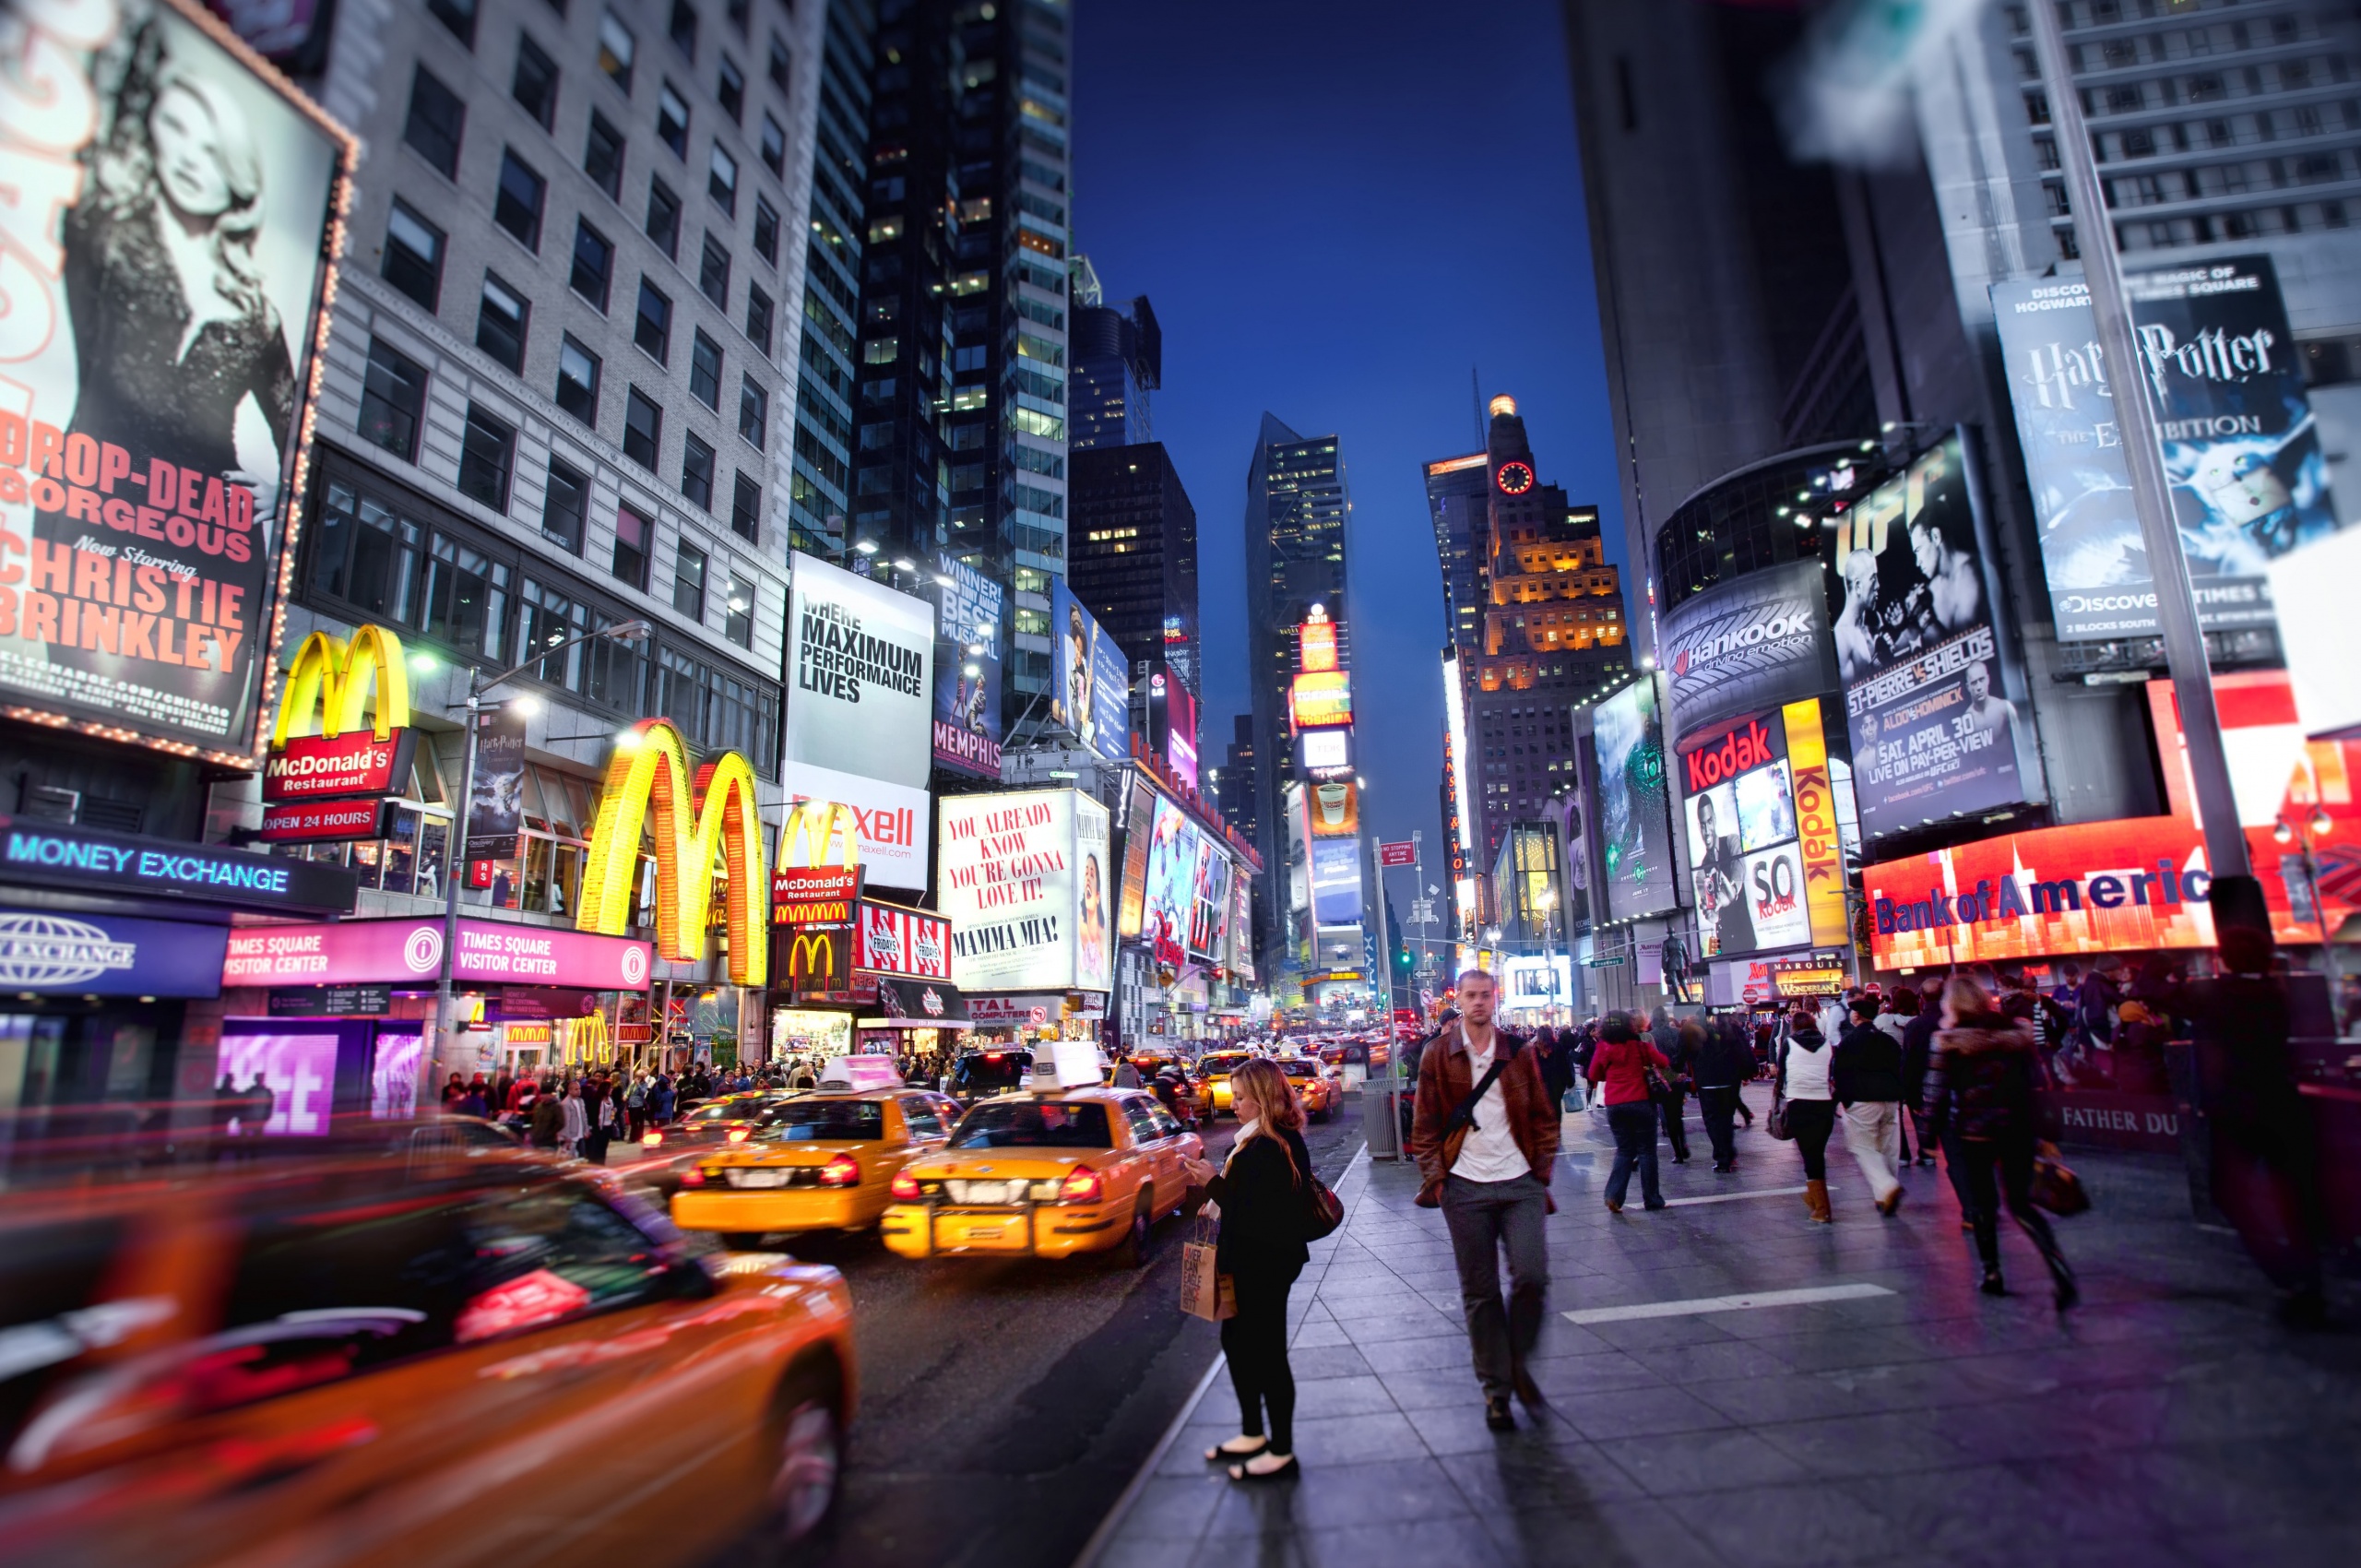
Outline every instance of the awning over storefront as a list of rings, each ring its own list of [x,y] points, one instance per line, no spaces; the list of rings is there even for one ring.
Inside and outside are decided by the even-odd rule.
[[[177,840],[113,834],[80,826],[0,815],[0,883],[36,886],[80,895],[126,894],[279,914],[343,914],[353,909],[358,881],[350,872],[301,861]]]
[[[211,998],[219,994],[224,950],[231,932],[228,925],[148,920],[101,913],[76,913],[0,907],[0,990],[17,993],[189,998]]]
[[[231,934],[220,981],[232,986],[387,982],[399,989],[430,990],[437,983],[444,954],[444,920],[436,918],[351,921],[330,924],[264,926],[239,929]],[[501,982],[598,991],[644,991],[649,983],[651,949],[648,943],[540,925],[461,918],[454,975],[461,983]]]
[[[957,988],[945,981],[880,976],[875,979],[878,999],[875,1016],[860,1017],[858,1027],[864,1028],[910,1029],[941,1028],[966,1028],[971,1024],[968,1004]]]

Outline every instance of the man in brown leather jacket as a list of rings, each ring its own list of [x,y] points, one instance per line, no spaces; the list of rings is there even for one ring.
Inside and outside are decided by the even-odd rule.
[[[1560,1143],[1560,1112],[1544,1084],[1536,1055],[1514,1037],[1493,1029],[1497,983],[1489,972],[1473,968],[1458,977],[1460,1021],[1426,1049],[1420,1062],[1409,1151],[1421,1169],[1421,1205],[1441,1204],[1452,1241],[1476,1372],[1486,1399],[1488,1427],[1512,1431],[1511,1392],[1533,1408],[1544,1401],[1524,1363],[1541,1329],[1548,1275],[1543,1218],[1551,1208],[1548,1190]],[[1501,1251],[1507,1253],[1511,1287],[1504,1307],[1499,1275]],[[1486,1086],[1465,1115],[1453,1115],[1479,1085]]]

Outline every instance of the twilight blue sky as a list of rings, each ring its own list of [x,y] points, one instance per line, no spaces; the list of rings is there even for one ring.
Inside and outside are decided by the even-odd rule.
[[[1112,303],[1147,293],[1163,326],[1163,389],[1153,397],[1154,434],[1169,447],[1200,517],[1201,610],[1206,660],[1204,761],[1219,764],[1237,713],[1247,711],[1242,530],[1247,467],[1265,408],[1303,434],[1338,434],[1355,505],[1348,545],[1365,814],[1387,838],[1425,830],[1429,881],[1438,881],[1442,600],[1421,464],[1477,446],[1470,365],[1479,368],[1484,394],[1513,393],[1527,422],[1542,478],[1600,507],[1611,560],[1620,558],[1621,531],[1562,34],[1551,0],[1501,0],[1453,8],[1340,0],[1192,0],[1180,5],[1089,0],[1075,6],[1074,243],[1091,257]]]

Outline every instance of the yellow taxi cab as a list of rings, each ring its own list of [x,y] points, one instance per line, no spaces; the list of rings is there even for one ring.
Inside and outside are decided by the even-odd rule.
[[[860,1090],[825,1088],[777,1107],[746,1141],[714,1149],[684,1171],[671,1203],[672,1219],[684,1229],[721,1232],[727,1244],[750,1248],[766,1233],[826,1229],[862,1230],[877,1224],[888,1206],[893,1180],[911,1159],[943,1147],[960,1111],[955,1100],[937,1092],[896,1087]]]
[[[1285,1057],[1277,1060],[1276,1064],[1292,1084],[1306,1118],[1323,1123],[1330,1120],[1342,1100],[1342,1087],[1317,1060],[1300,1057]]]
[[[1240,1051],[1206,1052],[1198,1062],[1198,1071],[1208,1086],[1212,1101],[1209,1118],[1233,1110],[1230,1074],[1240,1063],[1253,1058],[1254,1052]]]
[[[1125,1267],[1145,1263],[1154,1223],[1180,1207],[1189,1183],[1186,1164],[1201,1157],[1203,1145],[1145,1091],[1087,1087],[1003,1097],[971,1106],[954,1131],[947,1147],[912,1159],[896,1177],[880,1230],[887,1249],[912,1259],[951,1255],[1064,1257],[1110,1251]]]
[[[434,1134],[389,1152],[379,1123],[374,1152],[320,1139],[321,1151],[11,1193],[0,1235],[0,1559],[66,1565],[196,1568],[268,1562],[346,1568],[512,1568],[525,1561],[701,1564],[755,1532],[774,1542],[808,1536],[833,1509],[855,1377],[849,1290],[837,1272],[777,1256],[727,1253],[677,1230],[659,1208],[607,1173],[455,1146]]]

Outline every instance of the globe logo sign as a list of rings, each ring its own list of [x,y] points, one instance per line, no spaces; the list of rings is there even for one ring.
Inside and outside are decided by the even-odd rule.
[[[621,957],[622,977],[627,988],[636,988],[647,980],[648,970],[648,956],[647,950],[635,944],[624,950]]]
[[[422,975],[435,970],[439,966],[443,952],[443,935],[439,930],[432,926],[421,926],[411,932],[405,941],[402,955],[405,965],[411,972]]]
[[[56,988],[88,983],[111,970],[131,968],[136,961],[137,944],[115,940],[103,929],[79,921],[44,914],[13,914],[0,917],[0,987],[26,989]]]

